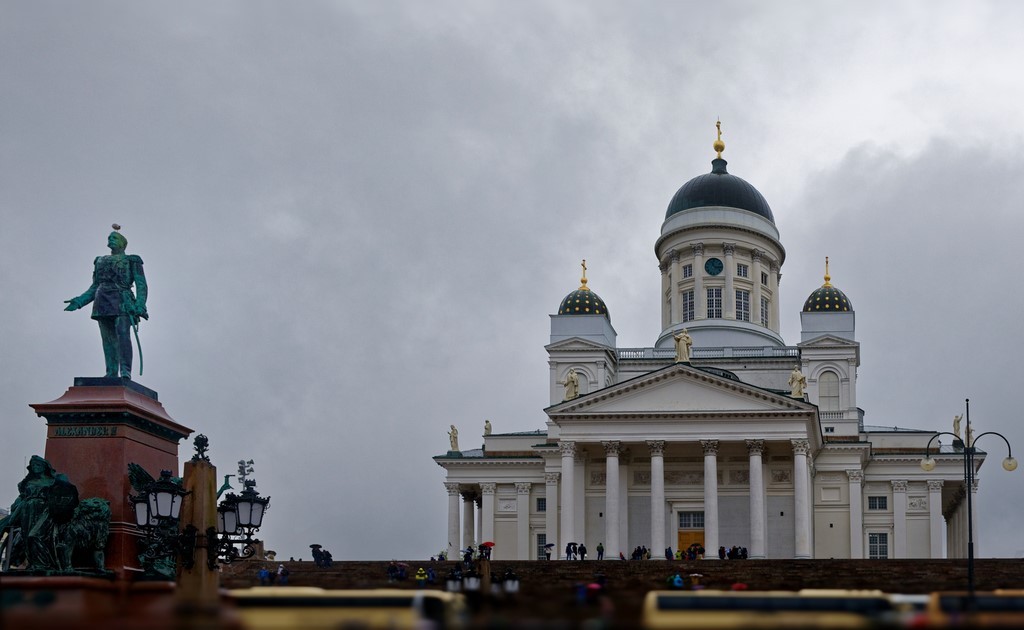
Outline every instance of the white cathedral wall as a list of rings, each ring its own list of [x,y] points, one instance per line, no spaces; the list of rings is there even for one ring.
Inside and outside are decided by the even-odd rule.
[[[630,496],[628,504],[629,511],[628,518],[628,529],[627,536],[623,539],[627,542],[622,549],[627,558],[636,546],[644,546],[651,550],[652,558],[663,558],[664,549],[652,549],[650,537],[651,533],[651,501],[650,496],[640,496]]]
[[[820,559],[850,559],[850,519],[848,506],[836,506],[827,508],[816,508],[814,516],[814,557]]]
[[[786,559],[793,558],[795,554],[795,536],[794,503],[792,494],[786,495],[774,495],[770,494],[766,497],[767,517],[766,521],[767,529],[766,547],[768,559]],[[721,544],[725,544],[723,540]]]
[[[719,507],[719,544],[729,549],[734,546],[750,548],[750,511],[749,507],[750,499],[747,494],[740,496],[732,496],[723,494],[718,497]],[[707,549],[706,553],[713,557],[717,557],[717,549]]]
[[[927,515],[923,518],[916,515],[914,516],[908,516],[907,527],[907,556],[910,558],[930,558],[930,526]]]
[[[492,559],[497,560],[514,560],[518,558],[518,549],[517,522],[513,513],[512,518],[504,516],[495,519],[495,540],[496,544],[492,551]]]

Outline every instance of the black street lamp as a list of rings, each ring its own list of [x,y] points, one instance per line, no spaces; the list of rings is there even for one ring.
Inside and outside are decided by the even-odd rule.
[[[951,435],[954,439],[954,447],[958,442],[964,445],[960,452],[964,459],[964,480],[966,488],[968,532],[968,588],[969,598],[973,602],[975,595],[973,523],[972,488],[974,487],[975,471],[974,460],[976,452],[975,444],[977,440],[987,435],[996,435],[1003,439],[1006,444],[1008,453],[1002,464],[1004,469],[1011,472],[1017,468],[1017,461],[1013,458],[1010,443],[1001,433],[989,431],[973,437],[969,414],[969,399],[965,399],[966,428],[965,441],[961,441],[960,436],[954,433],[946,432],[937,433],[928,442],[925,455],[920,464],[921,468],[926,471],[932,471],[936,466],[936,462],[930,455],[930,449],[933,442],[941,435]]]
[[[208,555],[207,562],[210,569],[215,571],[218,562],[228,564],[236,560],[252,557],[256,552],[256,545],[259,541],[253,538],[253,534],[261,528],[263,517],[269,507],[270,497],[261,497],[255,488],[255,480],[244,480],[244,490],[238,495],[228,493],[217,509],[217,528],[207,528],[207,547]],[[240,551],[238,545],[242,546]]]
[[[178,525],[183,498],[191,493],[172,480],[170,470],[162,470],[160,479],[151,481],[142,490],[140,495],[129,497],[134,507],[136,523],[145,534],[149,542],[147,554],[155,556],[180,556],[184,567],[190,570],[194,564],[194,551],[197,545],[198,529],[189,523],[182,532],[178,532]]]

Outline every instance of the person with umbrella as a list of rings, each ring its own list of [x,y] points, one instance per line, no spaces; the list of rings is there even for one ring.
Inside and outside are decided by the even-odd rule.
[[[547,560],[550,561],[551,557],[552,549],[555,546],[554,543],[548,543],[544,545],[544,552]]]

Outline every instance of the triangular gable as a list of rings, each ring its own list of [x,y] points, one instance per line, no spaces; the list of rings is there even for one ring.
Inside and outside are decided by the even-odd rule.
[[[612,349],[602,344],[595,343],[589,340],[579,337],[572,337],[545,346],[546,351],[601,351],[608,352]]]
[[[813,405],[737,381],[725,378],[682,364],[670,366],[551,407],[547,411],[552,419],[580,414],[615,415],[625,414],[775,412],[814,411]]]
[[[845,346],[843,347],[859,346],[858,342],[832,335],[824,332],[821,336],[812,339],[806,342],[803,342],[797,345],[802,348],[815,347],[826,347]]]

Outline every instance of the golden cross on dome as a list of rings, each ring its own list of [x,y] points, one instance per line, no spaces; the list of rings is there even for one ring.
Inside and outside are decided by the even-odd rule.
[[[589,290],[587,286],[587,282],[586,273],[587,268],[585,259],[582,259],[581,266],[582,266],[582,270],[581,285],[579,290]]]
[[[717,153],[717,158],[720,159],[722,158],[722,153],[725,149],[725,145],[722,139],[721,128],[721,124],[720,119],[716,121],[717,137],[716,141],[713,144],[713,148]]]
[[[831,287],[829,271],[829,259],[826,255],[825,264],[824,287]]]

